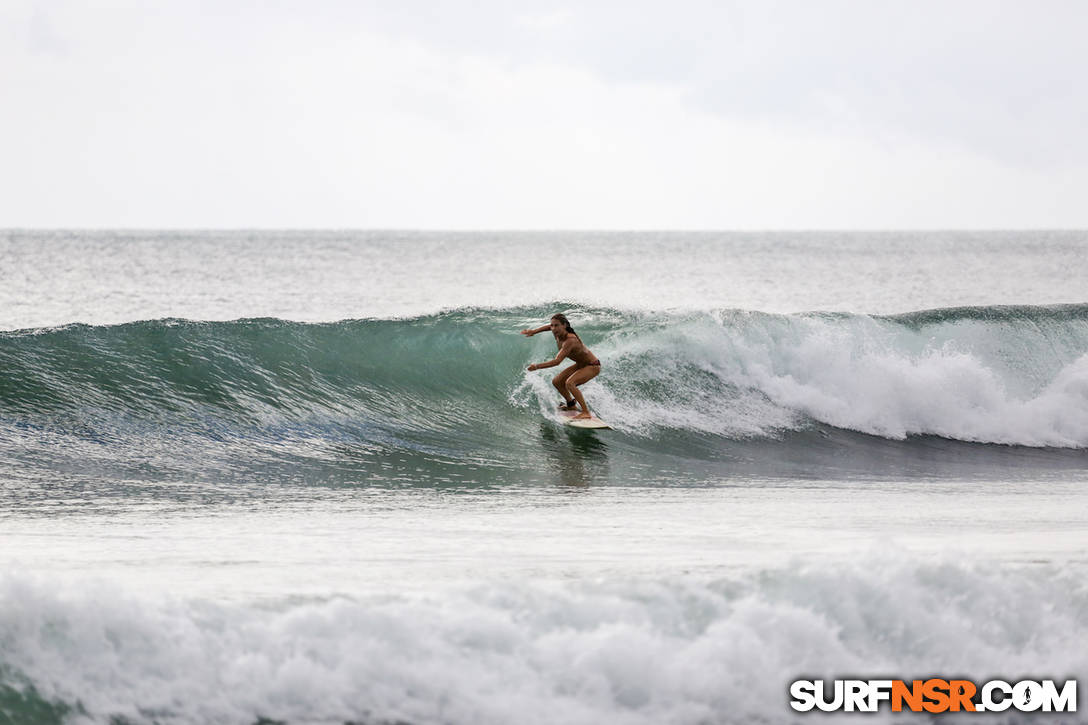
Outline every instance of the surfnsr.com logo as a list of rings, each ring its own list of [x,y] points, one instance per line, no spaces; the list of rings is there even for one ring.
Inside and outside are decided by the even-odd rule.
[[[1067,680],[1060,686],[1053,680],[1024,680],[1014,683],[998,680],[991,680],[980,685],[969,680],[932,677],[924,680],[876,680],[846,679],[829,682],[822,680],[796,680],[790,686],[791,706],[795,711],[806,712],[816,709],[826,712],[875,712],[887,704],[893,712],[909,711],[933,713],[956,712],[1002,712],[1012,708],[1021,712],[1077,712],[1077,680]]]

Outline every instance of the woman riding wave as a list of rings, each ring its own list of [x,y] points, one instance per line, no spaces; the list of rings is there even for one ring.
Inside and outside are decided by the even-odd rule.
[[[554,314],[549,324],[535,329],[522,329],[521,334],[531,336],[550,329],[557,342],[558,352],[555,358],[546,362],[529,365],[527,369],[531,371],[556,366],[566,357],[575,362],[554,377],[552,382],[566,402],[559,406],[561,410],[576,410],[579,404],[582,412],[573,419],[587,419],[591,417],[590,411],[578,386],[592,379],[600,372],[601,364],[599,360],[584,344],[572,328],[564,314]]]

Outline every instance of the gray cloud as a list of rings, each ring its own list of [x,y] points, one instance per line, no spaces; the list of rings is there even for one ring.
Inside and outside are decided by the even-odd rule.
[[[525,14],[504,3],[476,5],[470,14],[458,3],[369,4],[359,19],[391,32],[458,52],[496,55],[511,63],[550,62],[585,68],[612,82],[677,84],[687,90],[690,102],[719,114],[867,134],[894,144],[901,135],[958,145],[1007,163],[1030,166],[1078,165],[1088,161],[1088,98],[1082,76],[1088,65],[1088,45],[1082,38],[1088,23],[1088,4],[1056,0],[1040,2],[870,2],[793,0],[789,2],[710,2],[658,3],[582,2],[551,8],[566,21],[543,27],[524,22]]]
[[[943,187],[944,199],[919,200],[915,224],[1084,223],[1084,212],[1061,187],[1083,182],[1088,160],[1088,98],[1080,86],[1088,55],[1081,40],[1088,6],[1077,2],[742,2],[517,4],[513,3],[299,1],[262,3],[233,0],[149,3],[121,0],[104,5],[10,0],[0,13],[0,94],[14,111],[0,119],[0,151],[10,162],[0,174],[0,190],[43,219],[117,218],[117,209],[176,214],[185,203],[199,219],[222,220],[268,214],[271,223],[285,223],[283,198],[303,198],[315,223],[412,223],[409,209],[431,209],[430,219],[477,219],[479,197],[509,195],[511,174],[523,168],[526,199],[506,198],[506,209],[530,208],[529,177],[557,178],[574,165],[578,176],[617,190],[631,184],[630,169],[689,178],[686,193],[673,181],[659,191],[662,218],[730,225],[705,189],[720,189],[735,209],[754,208],[756,198],[738,201],[737,174],[767,178],[789,207],[813,210],[793,223],[851,225],[851,195],[872,215],[855,223],[911,225],[909,213],[895,206],[919,182]],[[456,184],[386,217],[416,180],[457,179]],[[572,220],[595,219],[588,199]],[[752,219],[776,219],[774,200]],[[993,189],[970,189],[982,179]],[[1005,199],[988,212],[989,198]]]

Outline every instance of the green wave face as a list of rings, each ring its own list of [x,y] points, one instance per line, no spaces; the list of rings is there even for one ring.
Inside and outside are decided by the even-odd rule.
[[[61,701],[55,701],[43,696],[23,677],[17,676],[0,663],[0,711],[5,723],[16,725],[62,725],[73,713],[73,708]],[[15,687],[4,681],[11,680],[15,682]]]
[[[528,476],[544,430],[562,431],[552,412],[560,397],[547,381],[555,371],[526,372],[526,365],[553,357],[556,347],[550,333],[526,339],[518,330],[543,324],[554,311],[566,311],[584,341],[604,363],[601,375],[584,388],[591,407],[614,426],[605,443],[637,455],[699,461],[750,459],[763,445],[820,448],[811,435],[862,435],[867,447],[905,444],[920,436],[961,442],[1085,450],[1088,439],[1088,306],[972,308],[929,311],[889,317],[825,313],[774,315],[739,310],[657,313],[555,306],[537,308],[463,309],[418,318],[309,324],[270,319],[209,322],[162,320],[99,327],[80,325],[0,334],[0,416],[9,457],[48,466],[79,467],[76,460],[61,461],[50,437],[64,436],[84,442],[79,458],[113,468],[144,460],[143,476],[192,470],[192,460],[219,461],[214,470],[249,470],[286,459],[306,470],[343,468],[343,457],[372,466],[399,456],[430,472],[436,466],[483,466],[494,481],[514,470]]]

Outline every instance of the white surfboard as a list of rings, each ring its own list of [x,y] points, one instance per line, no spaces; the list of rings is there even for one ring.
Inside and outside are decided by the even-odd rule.
[[[611,426],[591,413],[591,417],[587,419],[573,419],[578,415],[580,411],[570,411],[560,410],[559,413],[562,418],[565,425],[575,428],[611,430]]]

